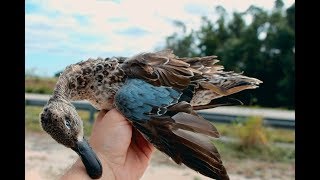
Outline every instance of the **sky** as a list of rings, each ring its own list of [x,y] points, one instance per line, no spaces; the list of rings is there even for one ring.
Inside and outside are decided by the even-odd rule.
[[[241,12],[245,11],[251,5],[255,5],[264,9],[268,10],[272,9],[275,0],[181,0],[177,1],[169,0],[26,0],[25,11],[25,66],[26,72],[32,72],[37,75],[42,76],[54,76],[54,74],[64,69],[68,65],[90,58],[120,56],[131,56],[141,52],[151,52],[164,47],[166,37],[180,30],[174,25],[173,21],[177,20],[182,22],[187,26],[187,31],[196,30],[200,27],[202,16],[206,16],[215,21],[218,17],[215,11],[215,6],[222,5],[230,14],[234,11]],[[285,8],[291,6],[295,0],[284,0]]]

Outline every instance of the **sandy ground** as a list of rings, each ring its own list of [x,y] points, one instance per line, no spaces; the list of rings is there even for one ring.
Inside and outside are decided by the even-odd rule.
[[[74,163],[77,158],[77,154],[70,149],[68,149],[54,141],[49,135],[41,133],[26,133],[25,140],[25,180],[34,180],[47,179],[49,180],[58,179],[60,175]],[[247,160],[249,161],[225,162],[226,167],[229,173],[230,179],[235,180],[243,180],[248,179],[252,180],[269,179],[290,180],[295,178],[295,170],[294,172],[295,165],[285,164],[269,163],[257,161]],[[157,151],[154,155],[149,166],[141,180],[160,180],[164,179],[169,180],[208,180],[210,179],[184,166],[179,166],[175,164],[168,158],[159,152]]]

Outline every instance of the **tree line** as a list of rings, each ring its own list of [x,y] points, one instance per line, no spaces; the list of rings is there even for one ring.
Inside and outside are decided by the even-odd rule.
[[[281,0],[276,0],[273,9],[268,11],[256,6],[251,6],[244,12],[234,12],[230,14],[221,6],[217,6],[215,10],[219,17],[216,21],[202,16],[202,22],[199,30],[186,31],[187,28],[183,22],[175,21],[175,25],[183,30],[179,33],[176,32],[166,38],[165,48],[173,49],[176,55],[182,57],[217,55],[220,62],[225,68],[225,70],[232,70],[236,72],[244,72],[245,75],[256,77],[264,82],[258,89],[244,91],[234,96],[242,101],[247,105],[255,105],[265,107],[273,107],[295,109],[294,101],[295,77],[295,4],[285,9],[284,4]],[[252,17],[251,22],[245,21],[246,17]]]

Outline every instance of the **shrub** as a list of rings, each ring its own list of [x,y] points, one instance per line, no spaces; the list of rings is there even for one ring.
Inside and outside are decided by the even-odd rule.
[[[268,144],[268,141],[265,130],[263,127],[263,118],[259,116],[252,116],[254,117],[250,117],[242,124],[234,125],[235,131],[240,141],[240,146],[244,148],[248,148],[252,147],[259,146],[263,145],[264,146]]]

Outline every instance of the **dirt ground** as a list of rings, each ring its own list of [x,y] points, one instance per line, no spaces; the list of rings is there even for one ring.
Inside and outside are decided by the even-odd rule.
[[[58,179],[60,175],[74,163],[77,158],[77,154],[71,150],[55,142],[49,135],[42,133],[31,133],[27,132],[25,135],[25,180],[40,180],[44,179],[51,180]],[[248,179],[253,180],[267,179],[280,180],[290,180],[295,178],[294,164],[285,164],[269,163],[258,161],[249,160],[245,161],[238,161],[234,162],[225,161],[226,168],[228,171],[231,180],[244,180]],[[179,166],[158,151],[156,151],[153,156],[150,165],[141,180],[160,180],[164,179],[169,180],[208,180],[210,179],[184,166]]]

